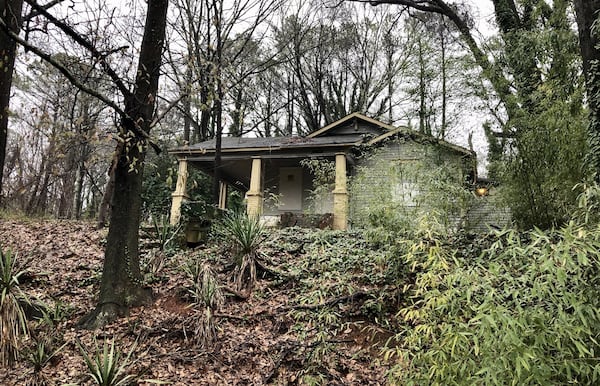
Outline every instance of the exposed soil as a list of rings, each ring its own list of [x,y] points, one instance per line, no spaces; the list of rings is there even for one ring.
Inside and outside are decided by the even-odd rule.
[[[126,372],[140,376],[137,384],[156,384],[147,380],[157,380],[174,385],[285,385],[308,384],[351,385],[384,385],[389,364],[382,359],[381,348],[392,335],[358,310],[365,299],[347,297],[331,303],[331,310],[338,318],[336,322],[324,322],[338,327],[319,328],[319,317],[309,314],[323,312],[319,304],[326,304],[329,298],[296,310],[303,287],[293,280],[277,278],[277,274],[261,276],[248,300],[227,296],[224,305],[214,312],[218,338],[212,347],[200,348],[193,344],[193,319],[198,312],[186,292],[189,282],[180,267],[188,258],[212,256],[210,261],[224,286],[228,285],[231,273],[227,266],[228,256],[221,249],[214,247],[207,252],[205,247],[180,252],[166,259],[163,269],[147,278],[155,296],[154,305],[131,310],[131,314],[96,332],[76,329],[76,322],[93,308],[102,270],[104,231],[97,231],[91,223],[66,221],[0,220],[0,247],[17,251],[20,260],[30,259],[29,272],[21,279],[21,288],[34,303],[44,303],[53,309],[57,303],[69,315],[61,320],[49,332],[46,324],[31,320],[32,337],[24,343],[22,358],[12,369],[0,370],[0,385],[22,385],[35,380],[33,366],[26,358],[36,338],[51,335],[55,350],[64,344],[54,359],[45,366],[41,373],[50,385],[75,384],[92,384],[78,342],[89,351],[114,340],[124,356],[134,350]],[[301,244],[280,249],[270,262],[305,258]],[[158,252],[145,246],[144,253],[155,256]],[[361,288],[366,294],[371,289],[363,284]]]

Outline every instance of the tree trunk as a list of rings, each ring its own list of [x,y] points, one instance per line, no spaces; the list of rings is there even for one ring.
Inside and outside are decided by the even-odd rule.
[[[213,5],[216,13],[215,17],[216,37],[217,41],[216,48],[216,69],[215,73],[216,81],[216,98],[214,106],[214,110],[215,114],[214,118],[215,147],[214,170],[214,174],[212,190],[212,194],[215,206],[218,206],[220,193],[221,171],[222,131],[222,106],[224,93],[221,76],[223,47],[222,36],[222,25],[223,1],[216,1]]]
[[[418,53],[419,75],[419,83],[418,87],[419,91],[419,132],[424,134],[428,134],[426,128],[426,99],[426,95],[425,72],[425,64],[423,56],[423,43],[419,36],[418,41]]]
[[[140,131],[149,134],[158,87],[162,52],[164,46],[168,0],[149,0],[144,33],[141,47],[134,93],[125,96],[125,116],[121,118],[121,138],[126,144],[119,153],[115,173],[115,187],[112,203],[112,212],[107,241],[99,299],[96,309],[89,315],[82,319],[81,326],[88,328],[97,328],[121,316],[125,315],[130,307],[146,304],[151,301],[151,291],[145,288],[141,279],[139,264],[139,226],[141,210],[141,196],[143,165],[147,144]]]
[[[600,182],[600,51],[597,46],[600,42],[600,34],[597,30],[597,26],[593,29],[594,22],[598,20],[600,9],[600,0],[575,0],[574,2],[577,19],[581,52],[583,63],[590,114],[590,120],[588,132],[588,141],[589,145],[588,156],[588,163],[597,182]]]
[[[13,71],[16,52],[16,42],[12,39],[2,30],[0,30],[0,60],[0,205],[2,205],[2,191],[4,163],[6,155],[6,151],[8,131],[8,115]],[[23,0],[0,0],[0,16],[9,29],[16,33],[21,29]]]
[[[186,145],[190,144],[191,115],[192,83],[193,79],[192,78],[191,60],[189,57],[186,64],[185,81],[185,96],[182,101],[183,105],[184,115],[184,129],[183,138]]]
[[[123,144],[119,142],[116,147],[108,174],[108,181],[105,188],[100,205],[98,209],[97,228],[100,229],[104,228],[107,224],[111,214],[111,204],[115,186],[115,174],[120,155],[122,151]]]
[[[441,68],[442,88],[441,124],[440,131],[438,137],[444,140],[446,136],[447,122],[447,66],[448,64],[446,58],[446,37],[444,31],[444,20],[442,16],[440,16],[440,22],[441,24],[439,33],[440,41]]]

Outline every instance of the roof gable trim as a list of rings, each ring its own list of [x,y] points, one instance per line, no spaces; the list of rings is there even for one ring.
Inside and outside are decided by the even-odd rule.
[[[306,134],[306,138],[313,138],[321,135],[332,129],[337,127],[342,124],[352,119],[356,118],[375,125],[384,129],[389,130],[395,130],[396,128],[390,125],[384,123],[375,119],[371,118],[357,112],[353,112],[355,113],[350,114],[345,117],[326,126],[307,135]]]

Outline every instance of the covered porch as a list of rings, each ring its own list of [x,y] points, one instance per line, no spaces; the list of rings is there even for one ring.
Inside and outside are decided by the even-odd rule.
[[[221,152],[219,208],[224,210],[229,189],[239,190],[245,197],[247,215],[252,216],[261,216],[266,223],[276,225],[283,215],[297,215],[301,216],[310,210],[311,213],[332,216],[331,228],[339,230],[347,229],[348,209],[347,171],[354,161],[349,150],[361,140],[350,135],[339,138],[326,137],[322,138],[278,137],[268,138],[223,138]],[[173,196],[170,218],[172,224],[177,223],[181,216],[181,206],[187,199],[187,180],[189,168],[195,168],[209,175],[214,176],[215,145],[214,140],[179,148],[169,151],[177,157],[179,166],[176,188]],[[301,164],[303,159],[317,159],[335,162],[335,182],[329,194],[316,202],[310,193],[315,189],[314,178],[309,169]]]

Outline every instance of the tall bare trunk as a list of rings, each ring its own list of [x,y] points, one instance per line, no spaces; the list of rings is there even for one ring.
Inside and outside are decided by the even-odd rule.
[[[8,115],[13,72],[16,53],[16,42],[12,39],[0,28],[0,58],[3,58],[0,62],[0,205],[2,205],[3,172],[6,155],[7,140],[8,134]],[[16,33],[21,29],[23,0],[0,0],[0,16],[8,28]]]
[[[145,158],[148,134],[153,116],[160,71],[162,52],[165,36],[168,0],[147,0],[148,8],[144,33],[141,47],[134,92],[125,96],[125,114],[121,120],[121,139],[130,139],[119,153],[115,171],[115,186],[112,203],[113,207],[107,240],[99,299],[95,310],[80,322],[84,327],[95,328],[103,325],[120,316],[125,315],[130,307],[150,303],[152,294],[142,283],[139,265],[139,227],[141,211],[141,199],[143,164]]]
[[[596,181],[600,182],[600,51],[598,47],[600,43],[600,35],[594,26],[598,19],[600,11],[600,0],[575,0],[574,3],[576,12],[582,58],[586,83],[590,115],[590,120],[588,132],[589,151],[588,156],[588,163],[595,175]]]

